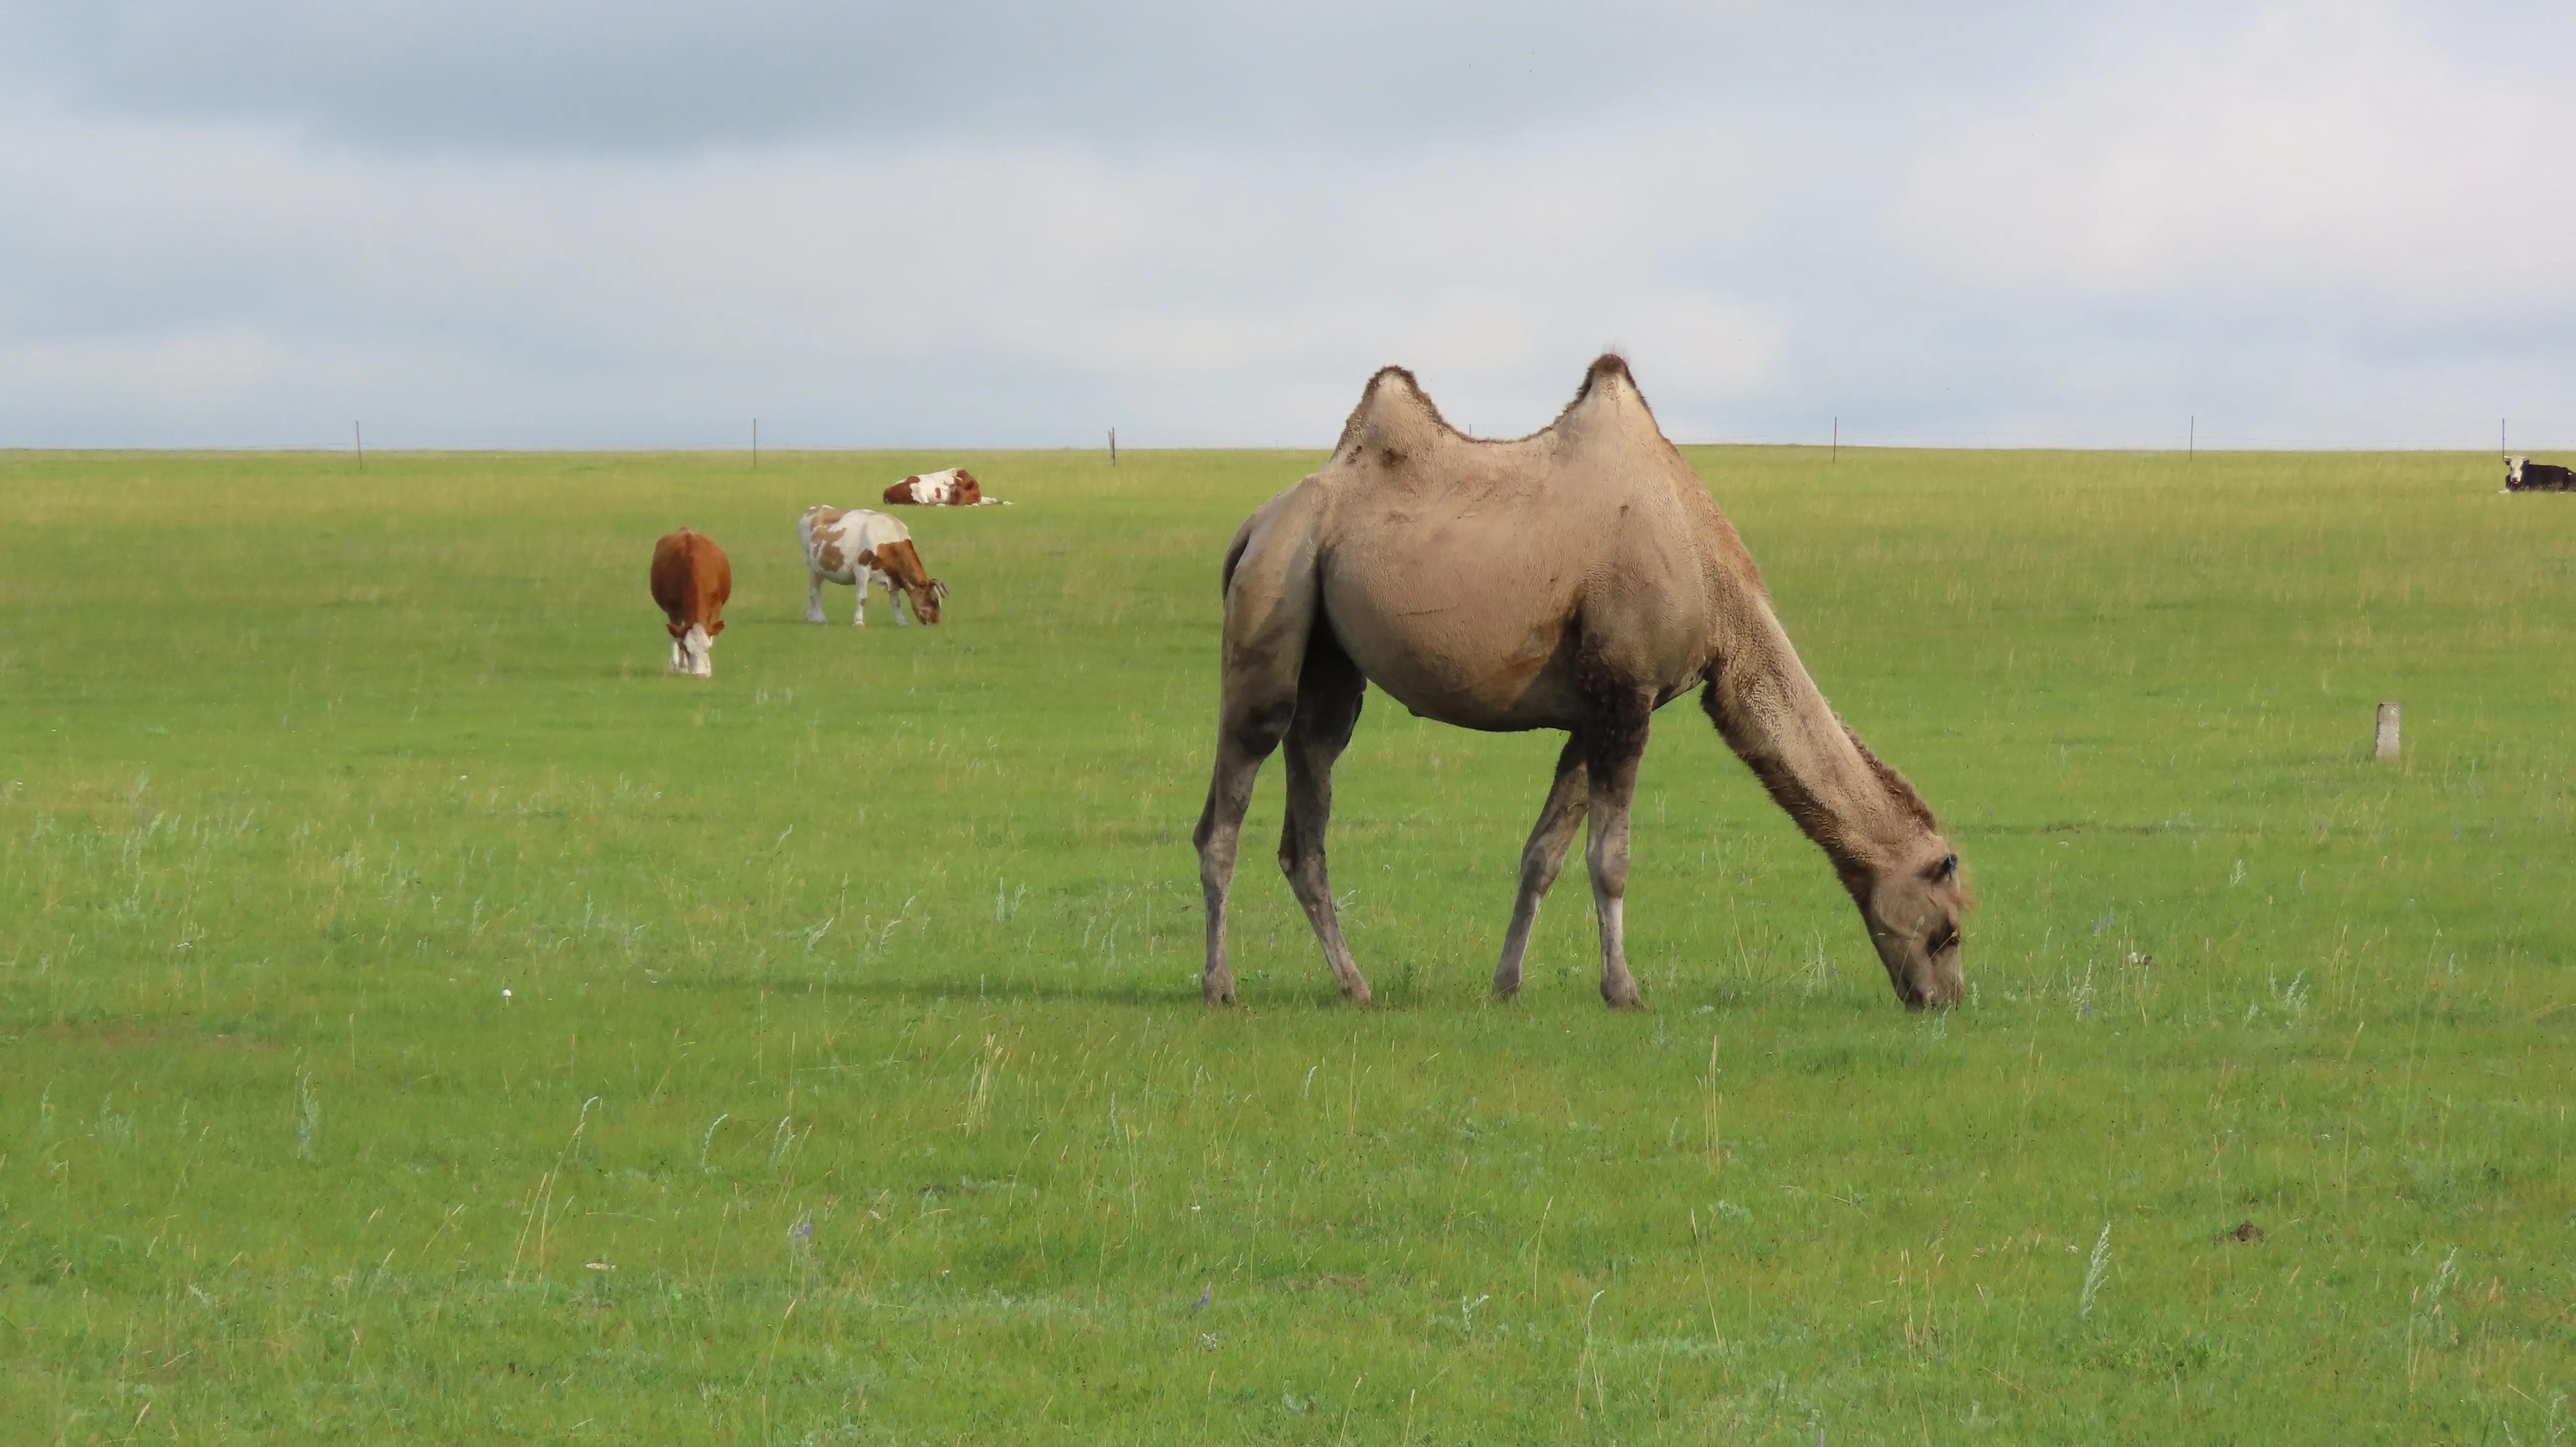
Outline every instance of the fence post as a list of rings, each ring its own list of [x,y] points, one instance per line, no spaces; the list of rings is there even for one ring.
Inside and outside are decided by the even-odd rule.
[[[364,459],[362,421],[353,421],[353,434],[358,468],[364,471]]]
[[[1109,460],[1112,465],[1117,464],[1117,451],[1115,430],[1113,426],[1108,432]]]
[[[2377,710],[2375,746],[2376,760],[2389,761],[2398,759],[2400,754],[2400,704],[2393,701],[2379,703]]]

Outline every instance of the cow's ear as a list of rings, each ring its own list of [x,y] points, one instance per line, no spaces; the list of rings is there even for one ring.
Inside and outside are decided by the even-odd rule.
[[[719,635],[725,630],[726,624],[720,619],[707,624],[706,630],[710,638]]]

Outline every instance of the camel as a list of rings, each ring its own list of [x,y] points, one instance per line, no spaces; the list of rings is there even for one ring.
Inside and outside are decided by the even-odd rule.
[[[1235,1003],[1226,950],[1227,907],[1242,823],[1261,764],[1284,742],[1288,793],[1279,860],[1345,999],[1373,1002],[1338,925],[1324,852],[1333,765],[1351,738],[1370,682],[1418,715],[1479,731],[1563,730],[1569,736],[1521,860],[1518,890],[1491,987],[1498,998],[1516,995],[1531,927],[1581,822],[1599,929],[1602,997],[1612,1009],[1641,1004],[1623,947],[1631,801],[1652,713],[1694,687],[1721,736],[1830,862],[1857,907],[1898,997],[1910,1009],[1951,1007],[1961,995],[1960,918],[1967,901],[1957,858],[1914,789],[1841,723],[1799,661],[1752,559],[1714,500],[1665,437],[1621,357],[1602,355],[1553,424],[1516,441],[1474,439],[1451,428],[1409,371],[1389,366],[1371,378],[1325,466],[1266,502],[1237,532],[1224,558],[1221,714],[1210,790],[1195,836],[1206,908],[1205,1002]]]

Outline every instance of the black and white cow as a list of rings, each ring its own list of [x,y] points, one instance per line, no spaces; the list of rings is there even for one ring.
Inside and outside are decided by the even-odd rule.
[[[2527,457],[2511,457],[2507,463],[2506,490],[2511,491],[2576,491],[2576,469],[2553,464],[2531,462]]]

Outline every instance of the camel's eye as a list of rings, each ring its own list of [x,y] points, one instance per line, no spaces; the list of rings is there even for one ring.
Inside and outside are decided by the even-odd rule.
[[[1927,944],[1927,952],[1936,955],[1956,947],[1960,942],[1960,935],[1955,923],[1947,923],[1936,929]]]

